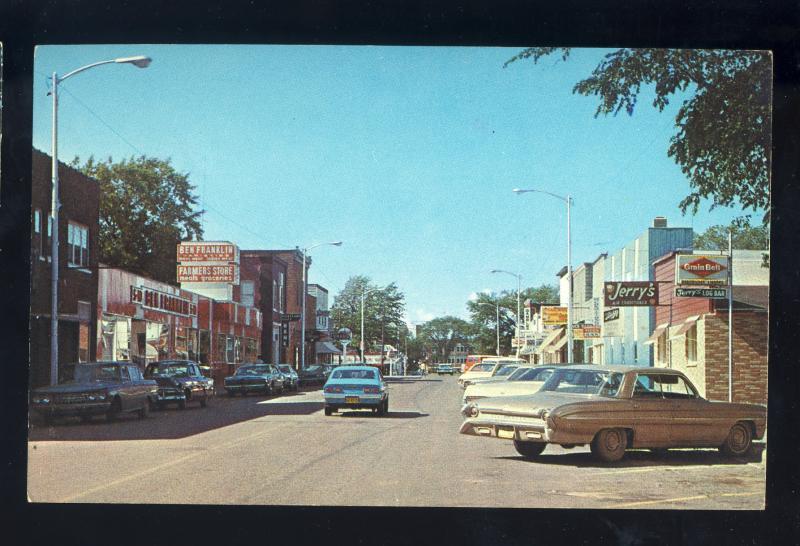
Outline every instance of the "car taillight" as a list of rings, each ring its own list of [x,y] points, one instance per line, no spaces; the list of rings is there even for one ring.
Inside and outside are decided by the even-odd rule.
[[[329,393],[342,393],[343,389],[339,386],[327,386],[325,387],[324,388],[324,392]]]
[[[367,386],[363,387],[363,393],[376,394],[380,392],[380,391],[378,387]]]

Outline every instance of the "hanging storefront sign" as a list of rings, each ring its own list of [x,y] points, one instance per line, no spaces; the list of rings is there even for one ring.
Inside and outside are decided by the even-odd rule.
[[[135,303],[147,308],[184,316],[197,316],[197,305],[187,299],[153,289],[144,287],[140,287],[130,286],[130,299],[131,303]]]
[[[719,285],[728,283],[728,276],[729,262],[728,256],[712,255],[682,254],[677,256],[676,263],[676,267],[675,284],[679,286],[690,285]]]
[[[675,292],[675,297],[696,297],[701,298],[724,299],[728,298],[728,291],[726,287],[720,288],[690,287],[676,287]]]
[[[573,338],[576,340],[595,339],[601,337],[601,328],[598,326],[589,325],[578,328],[573,328]]]
[[[281,321],[285,322],[298,321],[302,318],[300,313],[286,313],[281,315]]]
[[[543,324],[547,326],[558,325],[563,325],[567,324],[567,316],[568,312],[567,307],[542,307],[541,310]]]
[[[658,285],[650,281],[613,281],[604,283],[604,304],[608,307],[633,306],[655,306],[658,302]]]
[[[622,323],[623,321],[620,320],[621,312],[620,308],[614,308],[610,309],[606,309],[603,314],[603,320],[604,318],[602,336],[605,337],[617,337],[621,335]]]
[[[287,348],[289,345],[289,322],[285,321],[281,321],[281,343],[282,347]]]
[[[205,283],[218,283],[216,282],[238,284],[239,282],[239,269],[237,265],[233,264],[210,265],[182,264],[177,264],[177,282],[182,283],[196,282]]]
[[[177,248],[177,262],[238,262],[236,245],[228,242],[180,242]]]

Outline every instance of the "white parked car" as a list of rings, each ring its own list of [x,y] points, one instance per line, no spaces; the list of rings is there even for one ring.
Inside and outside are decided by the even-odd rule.
[[[458,380],[459,385],[463,387],[466,380],[489,377],[493,376],[503,365],[509,364],[524,365],[527,361],[513,357],[494,357],[484,359],[483,361],[475,365],[468,371],[461,375]]]
[[[536,393],[557,367],[553,366],[526,366],[517,368],[510,376],[501,381],[479,380],[474,384],[467,386],[464,392],[463,400],[465,404],[482,398],[532,394]]]
[[[498,367],[496,367],[491,376],[465,379],[462,386],[465,388],[471,385],[480,384],[490,382],[505,381],[520,367],[517,362],[509,364],[503,364]]]

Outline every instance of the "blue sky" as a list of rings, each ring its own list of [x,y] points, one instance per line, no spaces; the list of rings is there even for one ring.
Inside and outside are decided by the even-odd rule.
[[[465,303],[474,291],[516,288],[511,276],[489,274],[494,267],[523,273],[524,285],[556,284],[555,274],[566,262],[566,215],[564,203],[543,194],[513,195],[514,187],[530,187],[573,196],[573,264],[595,259],[601,251],[615,251],[648,227],[655,216],[667,216],[670,225],[696,228],[727,222],[742,211],[727,209],[682,216],[677,205],[689,190],[687,179],[666,153],[680,97],[661,113],[651,106],[651,91],[645,89],[634,116],[593,117],[598,99],[571,94],[573,84],[590,73],[606,51],[595,49],[574,50],[568,62],[546,57],[538,66],[526,60],[501,68],[520,48],[344,46],[253,46],[97,45],[38,47],[35,60],[33,145],[50,153],[51,104],[47,94],[49,76],[100,60],[142,54],[154,60],[144,71],[128,65],[101,66],[66,80],[60,87],[59,157],[67,162],[75,156],[119,159],[141,154],[170,159],[177,170],[189,173],[200,197],[206,240],[229,240],[244,248],[289,248],[342,239],[344,246],[315,248],[310,278],[336,294],[350,275],[365,274],[381,285],[394,281],[407,296],[408,321],[426,320],[446,313],[466,317]]]

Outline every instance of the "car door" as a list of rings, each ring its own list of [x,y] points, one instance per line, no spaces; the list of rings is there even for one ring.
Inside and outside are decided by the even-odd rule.
[[[651,447],[668,447],[673,441],[672,423],[673,419],[673,405],[671,400],[664,398],[658,379],[658,374],[648,373],[640,373],[635,375],[635,380],[631,397],[627,403],[626,420],[629,421],[634,433],[634,446]]]
[[[664,378],[662,385],[664,396],[672,400],[673,406],[673,413],[672,436],[674,445],[685,447],[719,446],[724,440],[728,433],[731,424],[729,420],[722,416],[714,405],[698,395],[692,384],[682,376],[675,374]]]
[[[136,388],[131,379],[128,366],[119,366],[120,376],[120,385],[119,392],[120,404],[122,411],[127,411],[136,406]]]
[[[129,376],[130,374],[132,388],[136,394],[135,396],[136,400],[135,402],[136,406],[141,407],[148,403],[147,396],[153,386],[148,385],[148,381],[144,379],[140,369],[136,366],[129,366]]]

